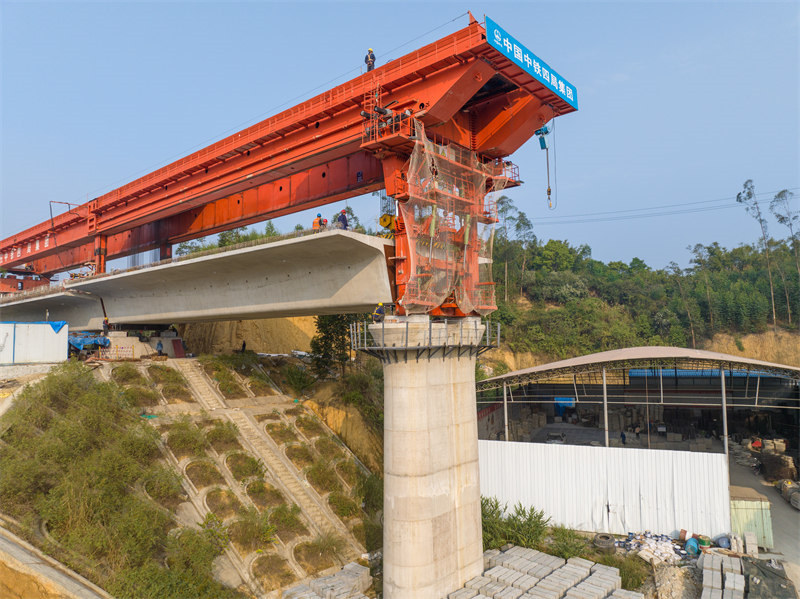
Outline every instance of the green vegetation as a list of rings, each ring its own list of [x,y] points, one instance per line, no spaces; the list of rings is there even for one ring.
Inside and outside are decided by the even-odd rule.
[[[238,428],[233,422],[217,420],[205,433],[206,440],[219,454],[234,449],[242,449],[238,441]]]
[[[171,468],[160,465],[154,465],[150,472],[144,480],[145,489],[150,496],[166,508],[173,510],[181,502],[186,500],[186,495],[181,485],[181,479]]]
[[[376,474],[369,474],[368,476],[360,478],[356,486],[355,493],[358,498],[362,501],[364,508],[367,514],[372,515],[376,514],[383,509],[383,478]]]
[[[172,424],[167,439],[167,444],[178,459],[189,456],[201,456],[205,455],[206,442],[202,431],[194,425],[188,417],[184,416],[181,420]]]
[[[161,390],[166,400],[174,400],[187,402],[192,400],[192,394],[186,386],[175,383],[167,383],[163,385]]]
[[[266,429],[269,435],[279,444],[284,444],[298,441],[297,437],[294,433],[292,427],[281,423],[266,424]]]
[[[229,247],[244,243],[251,243],[276,238],[282,235],[272,222],[268,220],[263,233],[254,229],[249,231],[247,227],[241,227],[221,232],[216,242],[206,242],[205,238],[200,238],[185,242],[180,243],[176,249],[176,256],[182,256],[201,252],[217,250],[219,248]]]
[[[324,429],[317,419],[309,415],[301,416],[296,419],[295,425],[306,437],[311,438],[321,435]]]
[[[336,464],[336,470],[350,488],[354,487],[359,480],[361,473],[356,463],[351,460],[345,460],[347,461],[342,461]]]
[[[228,529],[232,541],[241,549],[244,554],[254,551],[273,542],[275,538],[275,527],[269,523],[268,514],[260,513],[255,507],[250,507],[243,510],[235,521],[229,525]]]
[[[339,457],[343,452],[342,446],[329,436],[323,436],[315,441],[314,446],[318,453],[329,458]]]
[[[132,364],[124,363],[113,368],[111,376],[114,381],[122,385],[133,385],[146,386],[148,383],[146,379],[141,373],[138,368]]]
[[[272,510],[269,515],[269,522],[275,526],[276,533],[285,544],[298,536],[308,534],[307,530],[300,518],[300,508],[295,504],[290,505],[282,504]]]
[[[359,506],[352,498],[340,492],[336,491],[330,494],[328,498],[328,502],[335,514],[341,518],[350,518],[356,516],[359,512]]]
[[[614,555],[595,553],[588,553],[587,559],[613,567],[619,568],[622,588],[629,590],[636,590],[640,588],[647,578],[651,576],[651,570],[649,564],[637,556],[633,555]]]
[[[205,460],[201,460],[189,464],[186,468],[186,475],[198,490],[216,484],[223,484],[224,480],[221,474],[213,464]]]
[[[305,410],[301,405],[296,405],[292,407],[285,410],[284,413],[287,416],[294,417],[298,417],[305,414]],[[277,414],[277,411],[273,411],[274,414]]]
[[[151,407],[159,404],[159,396],[157,392],[151,389],[137,385],[126,387],[122,394],[125,402],[132,407]]]
[[[242,508],[241,504],[234,494],[228,488],[218,488],[209,492],[206,497],[206,502],[212,513],[222,520],[241,512]]]
[[[499,198],[500,220],[494,243],[494,279],[497,283],[498,310],[491,318],[503,324],[505,339],[514,351],[531,351],[554,359],[635,345],[666,345],[697,348],[702,340],[722,331],[736,335],[763,331],[774,324],[791,329],[797,327],[797,306],[800,301],[800,261],[796,260],[800,244],[797,210],[791,211],[789,192],[780,192],[769,206],[780,222],[790,228],[785,241],[767,237],[763,215],[755,204],[752,182],[747,181],[739,200],[757,221],[751,233],[761,235],[757,244],[744,244],[729,250],[716,243],[691,247],[691,267],[682,270],[674,262],[664,269],[653,269],[637,257],[627,263],[616,261],[605,263],[592,259],[589,246],[571,246],[567,241],[551,240],[541,244],[533,233],[529,219],[506,197]]]
[[[173,384],[185,387],[187,386],[187,382],[183,375],[173,368],[159,364],[153,364],[148,367],[147,370],[149,377],[157,384]]]
[[[232,355],[210,356],[206,355],[198,357],[198,360],[208,375],[218,383],[219,389],[223,396],[227,399],[234,399],[246,397],[245,391],[237,381],[230,369],[231,364],[236,364],[237,360],[234,358],[237,354]]]
[[[512,512],[507,514],[507,505],[501,505],[496,498],[481,497],[481,503],[484,550],[499,548],[508,543],[533,548],[540,546],[546,535],[549,518],[545,517],[543,512],[517,504]]]
[[[355,406],[368,424],[372,427],[375,432],[382,434],[383,428],[383,368],[377,360],[368,360],[365,364],[363,372],[346,373],[340,381],[338,391],[342,401]]]
[[[249,376],[249,386],[254,395],[259,396],[273,395],[274,394],[272,386],[268,381],[261,377],[255,376]]]
[[[326,378],[333,367],[338,367],[343,377],[345,373],[345,367],[350,358],[349,324],[363,317],[363,315],[340,314],[315,316],[316,333],[312,339],[310,345],[312,357],[312,367],[316,375],[320,378]]]
[[[159,454],[155,431],[130,410],[122,390],[116,384],[98,382],[82,363],[68,363],[53,369],[39,384],[28,386],[0,421],[3,443],[0,447],[0,504],[5,512],[25,523],[44,521],[58,545],[48,544],[47,550],[120,599],[130,599],[147,596],[174,599],[193,596],[200,599],[240,597],[212,580],[211,563],[220,551],[202,532],[185,531],[173,536],[166,533],[175,525],[170,515],[135,489],[143,484],[152,497],[169,505],[180,493],[170,472],[157,462]],[[170,567],[162,565],[165,555]]]
[[[276,554],[261,555],[253,562],[252,571],[265,591],[275,590],[290,584],[296,580],[296,578],[287,561]]]
[[[296,467],[301,470],[313,463],[313,456],[308,447],[304,444],[297,445],[292,445],[286,448],[286,456],[291,460]]]
[[[308,480],[320,494],[341,490],[341,484],[330,462],[323,458],[320,458],[311,465],[306,471],[306,477]]]
[[[572,557],[581,557],[587,554],[590,546],[587,539],[575,531],[559,525],[550,528],[550,542],[548,545],[548,552],[563,558],[568,559]]]
[[[342,555],[345,548],[345,543],[342,538],[332,533],[324,533],[317,536],[313,541],[299,544],[295,547],[294,554],[295,558],[301,566],[308,574],[312,574],[333,566],[336,559]]]
[[[227,457],[226,464],[235,478],[240,481],[253,476],[261,476],[263,473],[263,465],[261,461],[250,455],[242,452],[236,452]]]
[[[248,484],[246,491],[250,497],[259,509],[264,510],[279,505],[284,502],[283,495],[275,488],[261,480],[255,480]]]
[[[264,414],[258,414],[254,416],[258,422],[268,421],[266,420],[273,421],[280,420],[280,415],[277,410],[273,410],[272,412]]]
[[[314,379],[305,368],[291,364],[288,364],[284,371],[283,375],[288,386],[298,395],[300,395],[314,383]]]

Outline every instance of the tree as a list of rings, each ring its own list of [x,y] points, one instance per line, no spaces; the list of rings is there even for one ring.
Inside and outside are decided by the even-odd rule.
[[[353,320],[352,315],[323,315],[315,317],[315,322],[317,331],[310,343],[312,355],[312,368],[319,377],[325,377],[334,365],[339,365],[343,377],[345,373],[345,365],[349,362],[350,354],[349,325]]]
[[[219,233],[218,240],[218,247],[224,247],[234,245],[246,240],[246,227],[240,227]]]
[[[272,220],[266,222],[264,237],[267,238],[276,237],[281,235],[280,231],[279,231]]]
[[[800,230],[795,231],[795,225],[800,224],[800,212],[791,209],[790,202],[795,195],[787,190],[781,190],[773,199],[770,203],[770,210],[778,222],[789,229],[789,241],[793,250],[795,260],[795,264],[798,274],[798,280],[800,283],[800,259],[798,247],[800,244]]]
[[[762,246],[765,250],[767,267],[768,273],[773,322],[773,326],[777,328],[773,283],[768,239],[767,224],[756,197],[753,181],[749,179],[743,184],[743,191],[737,194],[737,202],[745,205],[746,212],[752,216],[759,224],[761,231]]]
[[[677,263],[671,261],[669,268],[675,276],[675,280],[677,284],[681,298],[685,308],[690,327],[692,342],[692,348],[696,348],[696,343],[694,326],[688,302],[682,286],[681,281],[683,274]]]

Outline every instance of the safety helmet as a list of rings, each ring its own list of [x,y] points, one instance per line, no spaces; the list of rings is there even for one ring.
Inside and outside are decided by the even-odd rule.
[[[371,48],[368,49],[369,52],[373,52],[373,49]]]
[[[377,305],[382,306],[383,306],[383,303],[381,302]]]
[[[346,210],[344,208],[341,212],[341,213],[346,214]]]
[[[319,213],[318,212],[317,217],[321,217],[321,213]]]

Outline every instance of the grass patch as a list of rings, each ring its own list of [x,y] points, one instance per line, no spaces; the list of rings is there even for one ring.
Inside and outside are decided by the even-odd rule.
[[[313,463],[313,456],[308,447],[304,444],[297,445],[292,445],[286,448],[286,455],[299,470],[301,470]]]
[[[179,421],[171,425],[167,440],[167,444],[178,459],[189,456],[201,456],[205,455],[205,437],[200,429],[198,429],[186,416]]]
[[[192,463],[187,466],[186,471],[187,476],[198,490],[212,485],[224,483],[224,479],[215,466],[209,462],[205,461],[198,461]]]
[[[188,498],[181,485],[181,477],[170,468],[163,466],[157,465],[145,480],[144,485],[145,489],[149,495],[161,505],[173,511],[179,504]]]
[[[269,523],[268,514],[263,514],[253,507],[248,507],[242,511],[237,519],[229,525],[228,529],[231,540],[243,556],[258,549],[265,548],[275,540],[275,527]]]
[[[287,560],[275,554],[261,555],[253,562],[252,571],[265,592],[276,590],[289,585],[295,581],[296,577],[289,565]]]
[[[230,454],[226,460],[226,464],[229,469],[235,478],[240,481],[252,476],[261,476],[263,473],[263,465],[261,461],[243,452]]]
[[[232,399],[243,398],[247,396],[244,390],[236,379],[226,363],[231,356],[200,356],[198,360],[208,375],[218,383],[219,389],[223,396],[227,399]]]
[[[270,421],[279,421],[281,418],[280,413],[276,410],[272,410],[274,411],[264,414],[259,414],[255,415],[255,419],[259,422]]]
[[[169,383],[187,387],[187,382],[184,376],[179,372],[171,367],[159,364],[154,364],[147,367],[147,372],[152,381],[158,384],[167,384]]]
[[[255,396],[267,396],[274,395],[274,390],[271,384],[267,381],[257,376],[252,376],[249,378],[248,385]]]
[[[217,420],[205,433],[206,441],[219,453],[241,448],[238,438],[238,428],[233,422]]]
[[[313,574],[331,567],[336,563],[335,560],[343,554],[345,547],[345,541],[340,537],[331,533],[323,533],[310,542],[302,543],[296,546],[294,550],[294,554],[295,558],[307,574]]]
[[[270,436],[279,444],[284,444],[298,441],[298,439],[291,427],[285,424],[279,423],[274,423],[272,424],[267,424],[265,428]]]
[[[308,480],[320,494],[336,491],[341,491],[341,485],[331,463],[324,459],[319,459],[306,470],[306,476]]]
[[[509,512],[506,504],[500,504],[496,498],[481,497],[483,544],[485,550],[499,548],[508,543],[531,548],[537,547],[544,541],[549,520],[542,511],[538,511],[533,508],[525,508],[522,504],[518,504]]]
[[[161,390],[166,400],[171,402],[175,401],[186,402],[190,402],[193,398],[191,393],[187,387],[183,385],[175,383],[167,383],[162,386]]]
[[[210,510],[221,520],[242,512],[242,505],[232,491],[226,488],[219,488],[210,491],[206,497],[206,502]]]
[[[310,416],[301,416],[296,419],[295,426],[307,437],[312,438],[318,436],[324,432],[322,425],[314,418]]]
[[[627,555],[603,554],[593,550],[586,554],[587,559],[606,565],[618,568],[620,573],[622,589],[630,590],[638,590],[651,575],[651,566],[636,555]]]
[[[293,417],[297,417],[301,416],[305,414],[305,409],[300,406],[294,406],[289,408],[284,411],[285,415]]]
[[[357,484],[360,474],[361,474],[359,469],[355,462],[351,460],[343,461],[336,464],[336,470],[346,483],[352,488]]]
[[[314,447],[320,454],[329,458],[339,457],[343,452],[342,446],[329,436],[322,436],[314,442]]]
[[[368,553],[381,549],[383,545],[383,528],[378,517],[365,517],[362,521],[358,521],[350,528],[354,536],[366,549]]]
[[[251,499],[259,509],[264,510],[280,505],[284,502],[284,498],[280,491],[261,480],[251,481],[246,490]]]
[[[350,497],[340,492],[332,492],[328,497],[328,503],[336,515],[343,519],[355,517],[359,512],[359,505]]]
[[[300,395],[314,383],[314,378],[304,367],[300,367],[289,363],[283,372],[283,377],[289,387],[298,395]]]
[[[119,384],[124,385],[133,385],[146,386],[148,383],[146,379],[134,364],[124,363],[113,368],[111,375],[112,379]]]
[[[547,552],[565,559],[573,557],[581,557],[585,555],[589,552],[590,546],[587,539],[575,531],[563,526],[553,526],[550,531],[550,541],[547,546]]]
[[[151,389],[137,385],[127,387],[123,392],[123,397],[126,403],[132,407],[150,407],[158,405],[160,403],[160,399],[158,393]]]
[[[287,543],[297,537],[308,534],[308,531],[300,519],[300,508],[295,503],[290,506],[286,504],[282,504],[272,510],[269,515],[269,523],[275,526],[276,533],[283,542]]]

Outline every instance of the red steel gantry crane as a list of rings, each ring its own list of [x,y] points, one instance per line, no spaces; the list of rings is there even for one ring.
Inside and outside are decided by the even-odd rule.
[[[505,160],[551,118],[578,110],[575,88],[489,18],[483,25],[470,16],[470,25],[105,194],[0,242],[0,268],[25,268],[44,277],[92,262],[96,273],[104,273],[107,260],[158,248],[162,259],[170,258],[173,244],[383,189],[398,201],[399,213],[394,221],[396,253],[389,261],[399,312],[455,315],[484,314],[494,309],[494,293],[489,274],[491,259],[491,226],[496,220],[496,208],[487,192],[520,184],[515,166]]]

